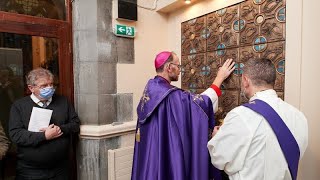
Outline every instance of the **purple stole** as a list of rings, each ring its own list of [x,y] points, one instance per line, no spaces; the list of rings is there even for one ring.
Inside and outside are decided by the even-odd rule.
[[[297,176],[298,166],[300,156],[300,152],[299,147],[293,135],[281,118],[277,113],[270,105],[263,101],[258,99],[253,100],[248,103],[242,105],[246,107],[247,107],[261,115],[267,120],[274,132],[277,138],[284,155],[288,164],[289,169],[291,176],[293,180],[296,180]]]

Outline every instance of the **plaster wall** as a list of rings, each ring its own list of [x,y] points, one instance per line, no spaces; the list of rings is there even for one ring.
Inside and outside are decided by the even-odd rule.
[[[156,75],[154,67],[154,59],[156,54],[160,51],[164,50],[168,50],[168,20],[166,14],[159,13],[154,10],[144,9],[147,8],[153,8],[153,1],[141,1],[137,3],[141,6],[138,10],[138,21],[134,23],[137,31],[136,36],[134,40],[134,45],[135,51],[134,55],[135,63],[133,64],[117,64],[117,93],[133,93],[133,120],[136,120],[136,108],[142,94],[144,88],[148,80]],[[121,22],[124,23],[128,22]]]
[[[320,113],[319,109],[320,105],[320,96],[319,92],[320,86],[320,82],[318,79],[318,68],[320,64],[318,60],[319,55],[318,44],[320,41],[318,34],[320,25],[316,23],[315,19],[320,16],[319,8],[320,2],[315,0],[307,1],[303,1],[299,1],[300,5],[293,2],[288,1],[288,10],[292,5],[292,11],[288,11],[289,15],[288,20],[290,19],[292,25],[296,24],[296,28],[291,28],[288,35],[291,40],[287,45],[289,52],[287,53],[293,53],[296,51],[301,51],[301,56],[292,57],[292,59],[296,58],[297,64],[300,64],[300,73],[300,78],[294,79],[289,76],[288,78],[293,81],[290,85],[287,90],[289,92],[293,90],[293,84],[300,80],[300,88],[296,87],[301,90],[295,94],[300,95],[300,101],[296,100],[295,101],[299,102],[299,107],[308,118],[309,132],[309,145],[302,162],[300,165],[300,179],[320,179],[320,173],[319,169],[320,165],[320,140],[319,142],[320,132],[318,128],[320,125],[320,120],[319,122]],[[302,12],[300,16],[295,15],[293,7],[296,7],[298,12]],[[299,26],[301,28],[301,32],[299,35],[295,29]],[[288,101],[295,100],[294,95],[288,97]],[[301,43],[301,49],[293,47],[289,49],[290,46],[299,46]],[[301,23],[298,21],[301,17]]]

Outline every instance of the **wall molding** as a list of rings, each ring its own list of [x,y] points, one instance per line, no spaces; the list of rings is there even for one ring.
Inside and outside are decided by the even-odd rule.
[[[131,121],[127,122],[119,123],[115,123],[104,125],[81,125],[80,128],[80,138],[85,139],[104,139],[123,135],[130,134],[134,133],[136,128],[136,121]]]

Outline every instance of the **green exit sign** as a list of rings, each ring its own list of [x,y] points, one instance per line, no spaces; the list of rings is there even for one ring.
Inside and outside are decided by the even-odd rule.
[[[122,25],[116,24],[114,31],[115,35],[120,36],[129,37],[133,38],[135,35],[135,28],[133,27]]]

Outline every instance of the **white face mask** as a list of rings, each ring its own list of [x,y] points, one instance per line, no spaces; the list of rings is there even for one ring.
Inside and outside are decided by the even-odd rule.
[[[49,99],[52,97],[55,91],[56,90],[52,87],[46,87],[41,89],[40,90],[40,94],[39,94],[41,98],[48,100]]]

